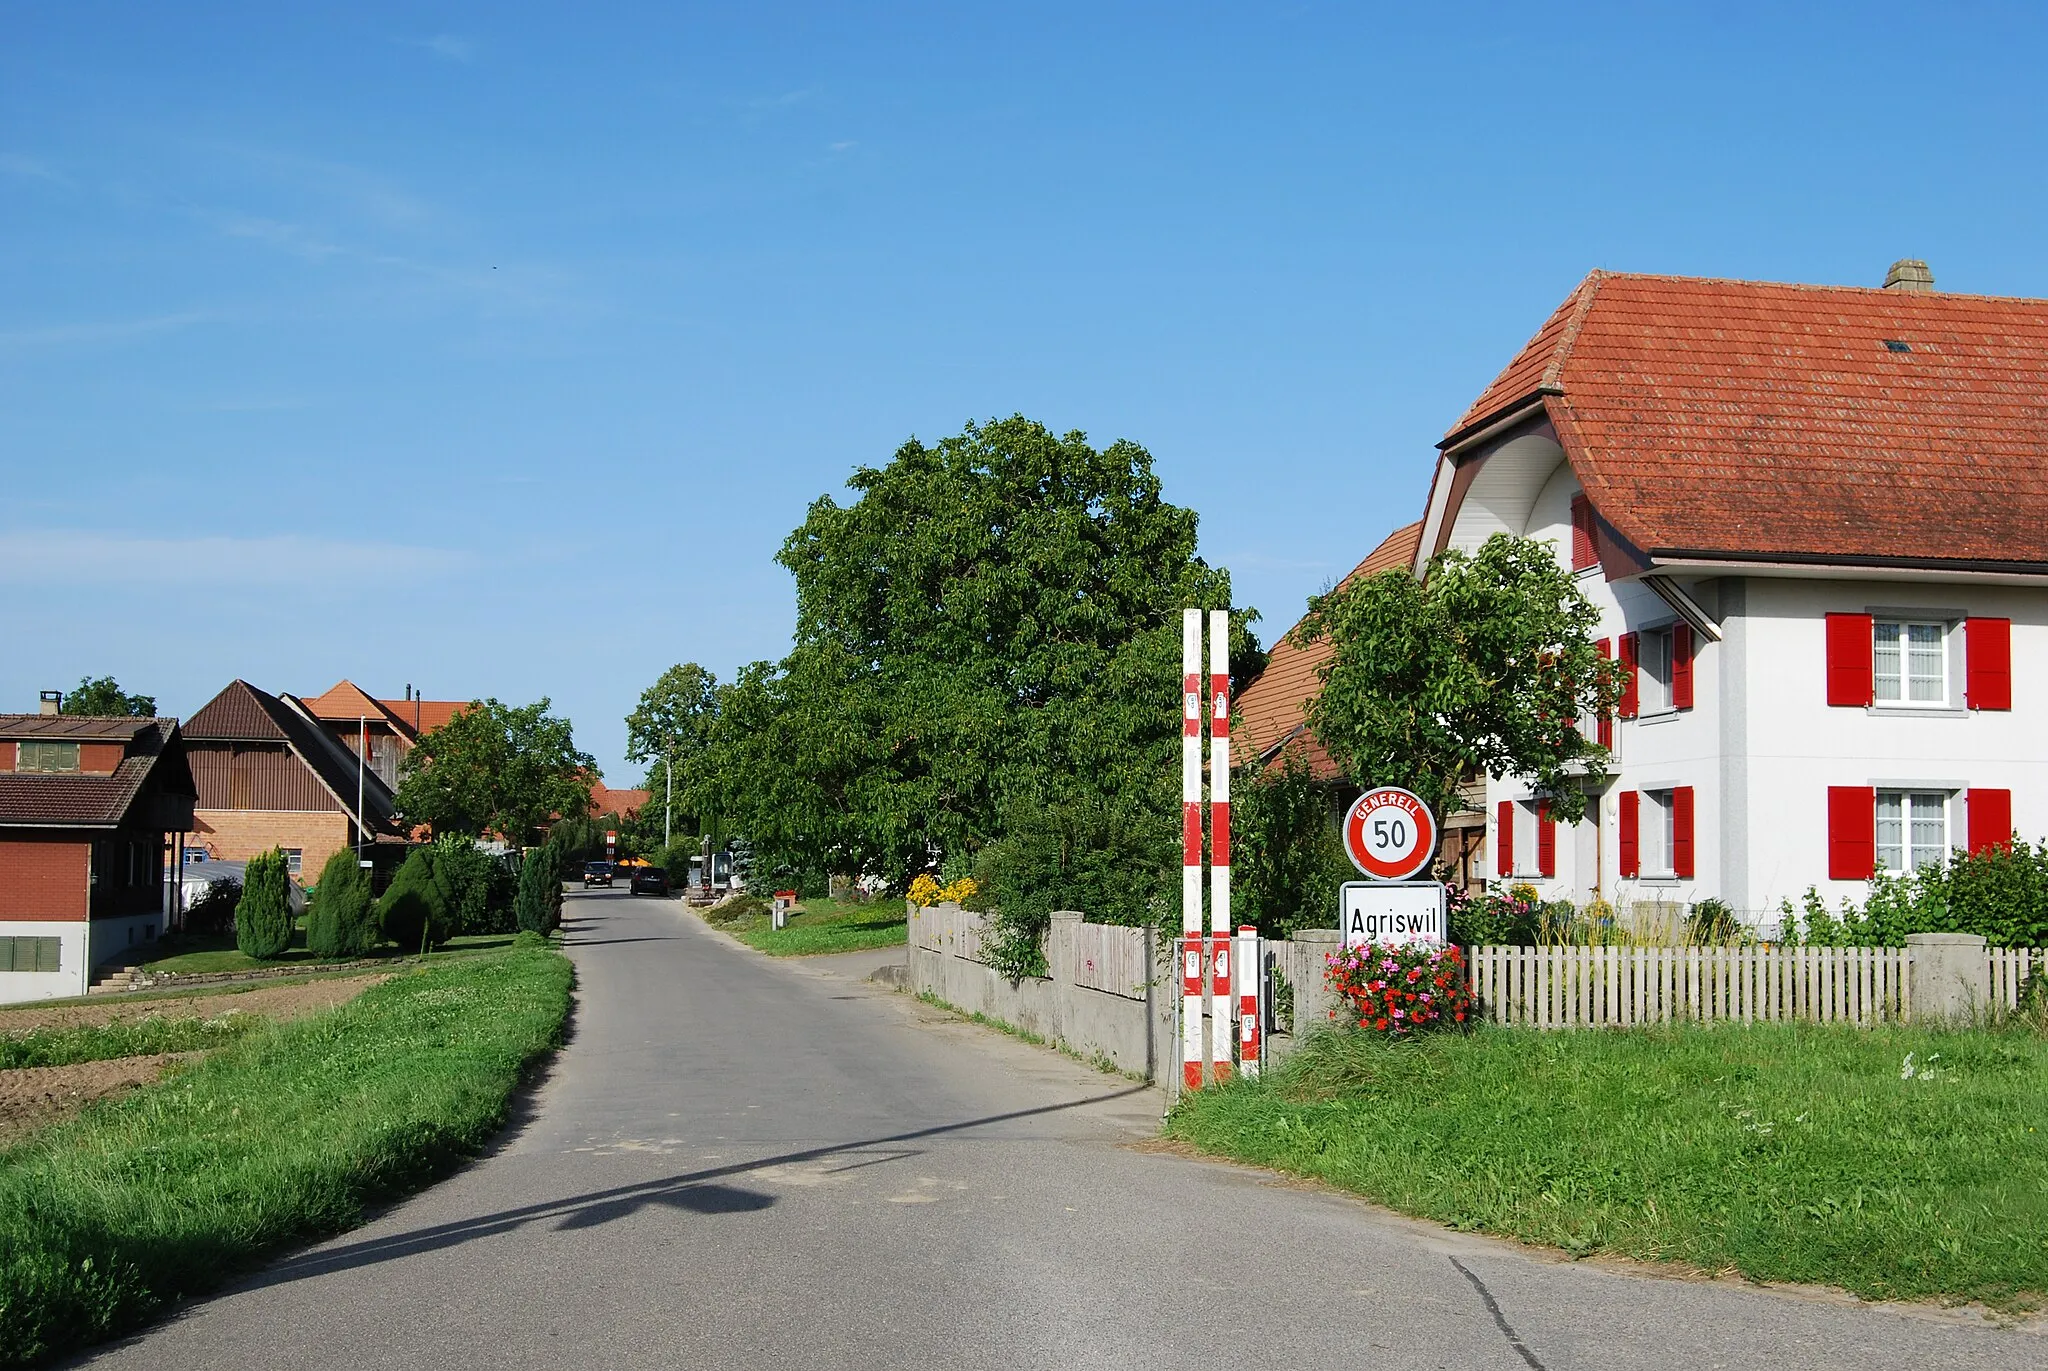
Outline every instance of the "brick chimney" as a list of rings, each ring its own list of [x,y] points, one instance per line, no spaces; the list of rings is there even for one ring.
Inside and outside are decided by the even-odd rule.
[[[1935,288],[1933,274],[1925,261],[1916,259],[1900,259],[1891,265],[1883,287],[1888,290],[1911,292],[1933,292]]]
[[[39,709],[39,714],[45,716],[55,716],[61,713],[62,692],[53,690],[44,690],[40,692]]]

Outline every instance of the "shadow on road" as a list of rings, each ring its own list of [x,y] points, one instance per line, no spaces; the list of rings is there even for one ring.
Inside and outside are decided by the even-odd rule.
[[[844,1156],[849,1164],[833,1169],[840,1172],[922,1156],[921,1149],[889,1147],[1123,1098],[1150,1088],[1140,1085],[1085,1099],[986,1116],[838,1145],[822,1146],[695,1171],[663,1179],[607,1189],[311,1252],[279,1262],[250,1283],[258,1288],[444,1249],[552,1219],[557,1230],[590,1228],[628,1217],[646,1208],[666,1208],[704,1216],[756,1212],[772,1207],[776,1197],[720,1181],[773,1167]]]

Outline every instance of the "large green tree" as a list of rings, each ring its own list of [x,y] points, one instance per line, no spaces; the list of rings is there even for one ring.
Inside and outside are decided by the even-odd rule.
[[[851,504],[820,498],[778,555],[797,580],[797,622],[792,652],[779,663],[749,665],[721,695],[708,749],[692,772],[692,802],[715,803],[768,867],[862,871],[900,879],[943,854],[967,853],[1002,834],[1018,806],[1137,810],[1154,818],[1167,848],[1174,830],[1179,724],[1179,609],[1229,604],[1229,576],[1196,557],[1196,514],[1165,501],[1148,452],[1125,440],[1102,449],[1016,416],[976,426],[934,444],[909,440],[886,466],[857,469]],[[1234,652],[1242,670],[1256,669],[1256,647],[1239,616]]]
[[[59,712],[69,715],[104,717],[151,717],[156,713],[156,700],[151,696],[128,693],[122,690],[115,678],[109,675],[98,678],[82,678],[78,686],[62,698]]]
[[[1294,635],[1304,644],[1327,640],[1334,650],[1319,671],[1323,686],[1307,715],[1315,736],[1360,785],[1395,784],[1412,790],[1443,815],[1461,808],[1458,783],[1473,772],[1526,777],[1560,820],[1575,823],[1584,813],[1585,793],[1576,780],[1606,754],[1578,725],[1616,707],[1620,688],[1619,670],[1594,647],[1600,617],[1546,543],[1496,534],[1475,552],[1447,551],[1434,557],[1421,581],[1404,570],[1388,570],[1313,598]]]
[[[513,708],[493,699],[472,702],[445,725],[427,732],[404,760],[395,802],[406,821],[431,825],[436,832],[475,836],[490,832],[522,845],[555,815],[584,815],[589,808],[594,758],[575,748],[570,721],[550,714],[550,702],[546,697],[533,704]]]
[[[690,771],[709,742],[719,705],[719,686],[714,674],[693,662],[670,667],[640,697],[638,706],[626,719],[628,734],[627,759],[650,764],[646,782],[663,814],[663,844],[669,842],[673,834],[674,799],[678,793],[688,795]],[[674,784],[679,768],[684,778],[681,793]]]

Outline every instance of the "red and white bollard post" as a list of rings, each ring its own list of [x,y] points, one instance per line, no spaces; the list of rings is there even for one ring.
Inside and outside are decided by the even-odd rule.
[[[1209,680],[1211,741],[1210,752],[1210,943],[1211,947],[1214,1077],[1218,1082],[1228,1078],[1232,1070],[1229,1025],[1233,1004],[1231,993],[1230,822],[1229,644],[1229,611],[1213,610],[1209,613],[1210,643],[1210,675]]]
[[[1255,927],[1248,925],[1239,928],[1237,936],[1237,960],[1239,991],[1239,1023],[1238,1046],[1239,1069],[1245,1077],[1258,1076],[1261,1064],[1262,1022],[1259,992],[1262,975],[1258,933]]]
[[[1200,668],[1201,646],[1201,610],[1190,608],[1183,612],[1183,853],[1181,969],[1182,977],[1182,1056],[1184,1089],[1199,1089],[1203,1083],[1207,1051],[1203,1020],[1202,873],[1202,721]]]

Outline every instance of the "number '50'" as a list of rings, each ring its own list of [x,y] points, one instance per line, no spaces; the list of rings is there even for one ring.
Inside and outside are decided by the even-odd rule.
[[[1404,820],[1398,817],[1391,819],[1376,819],[1372,821],[1373,845],[1379,849],[1404,847],[1408,841],[1408,831]]]

